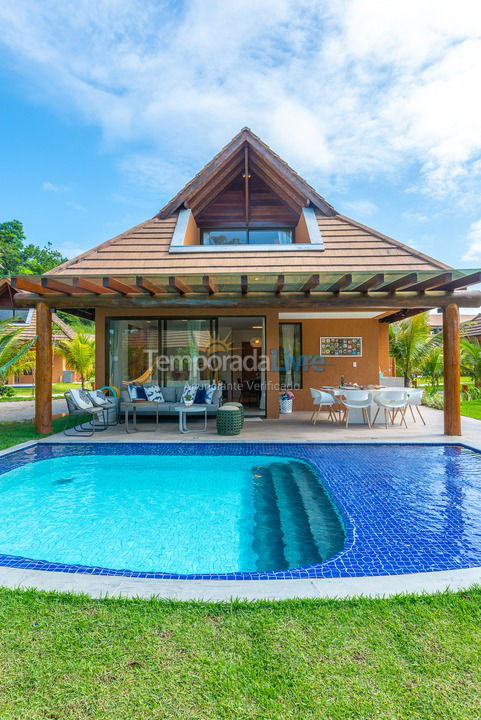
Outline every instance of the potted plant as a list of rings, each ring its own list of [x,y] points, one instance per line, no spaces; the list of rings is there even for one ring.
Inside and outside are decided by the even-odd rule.
[[[189,392],[184,395],[184,403],[186,407],[190,407],[194,402],[194,397],[192,393]]]
[[[279,400],[280,414],[288,414],[292,413],[293,401],[295,397],[294,393],[288,389],[283,389],[280,393]]]

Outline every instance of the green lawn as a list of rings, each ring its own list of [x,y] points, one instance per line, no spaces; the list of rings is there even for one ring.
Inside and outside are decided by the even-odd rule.
[[[26,720],[34,718],[129,720],[225,720],[325,720],[470,720],[481,717],[481,589],[464,593],[382,600],[302,601],[215,604],[133,600],[93,600],[80,596],[0,590],[0,717]]]
[[[481,401],[477,400],[478,401],[467,401],[461,402],[461,414],[464,416],[476,419],[481,421]]]
[[[0,423],[0,451],[17,444],[36,439],[45,437],[48,435],[39,435],[35,433],[34,423],[27,422],[25,423]],[[53,420],[53,432],[58,432],[63,429],[65,422],[65,418],[58,418]]]

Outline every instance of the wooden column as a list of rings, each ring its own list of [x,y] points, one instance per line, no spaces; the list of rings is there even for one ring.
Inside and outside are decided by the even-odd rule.
[[[461,436],[460,393],[460,347],[459,324],[459,307],[453,303],[445,307],[443,318],[444,375],[444,434],[451,436]]]
[[[41,302],[36,305],[36,332],[38,337],[36,342],[35,403],[35,429],[38,434],[49,434],[52,430],[52,355],[53,351],[52,344],[52,321],[50,308],[45,303]]]

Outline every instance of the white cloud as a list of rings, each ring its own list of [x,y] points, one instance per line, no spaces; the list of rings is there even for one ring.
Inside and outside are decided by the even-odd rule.
[[[357,214],[361,216],[370,217],[378,210],[378,206],[373,202],[369,200],[363,199],[356,200],[346,203],[346,207],[352,212]]]
[[[481,261],[481,219],[472,223],[469,229],[467,237],[468,245],[468,249],[462,259],[464,261]]]
[[[51,192],[57,192],[55,193],[65,192],[69,191],[70,188],[68,186],[60,185],[55,184],[49,181],[44,181],[42,184],[42,188],[44,191]]]
[[[405,0],[399,4],[376,0],[243,0],[191,0],[161,3],[156,0],[76,0],[75,9],[60,0],[4,0],[0,6],[1,42],[10,54],[12,66],[29,77],[32,92],[102,129],[105,146],[127,152],[121,167],[136,182],[148,183],[152,189],[169,184],[175,192],[179,175],[188,177],[242,126],[248,125],[328,195],[326,188],[347,177],[396,175],[414,166],[420,171],[417,189],[436,198],[448,197],[471,202],[481,193],[481,95],[476,91],[481,60],[481,6],[477,0]]]

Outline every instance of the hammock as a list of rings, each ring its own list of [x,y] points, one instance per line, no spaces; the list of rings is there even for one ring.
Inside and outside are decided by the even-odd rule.
[[[152,366],[151,368],[147,370],[140,376],[135,379],[134,379],[127,381],[123,381],[123,385],[127,385],[136,383],[141,384],[149,380],[153,372],[154,367]]]

